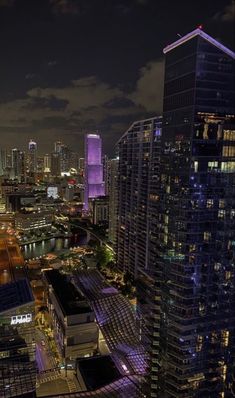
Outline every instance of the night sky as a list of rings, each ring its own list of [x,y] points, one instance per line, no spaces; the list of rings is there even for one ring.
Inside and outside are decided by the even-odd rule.
[[[162,113],[163,62],[162,51],[163,47],[178,39],[177,33],[184,35],[202,24],[205,32],[220,40],[224,44],[234,50],[233,18],[234,2],[223,0],[42,0],[0,0],[0,147],[25,149],[30,137],[38,142],[39,153],[51,152],[53,141],[60,139],[82,155],[84,133],[98,131],[103,137],[105,151],[110,155],[114,153],[114,145],[132,121]]]

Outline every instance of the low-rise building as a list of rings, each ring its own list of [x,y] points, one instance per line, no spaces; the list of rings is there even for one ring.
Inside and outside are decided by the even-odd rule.
[[[89,201],[92,217],[92,223],[95,225],[104,225],[108,224],[109,218],[109,200],[107,196],[102,196],[104,197],[99,197],[92,199]]]
[[[66,275],[64,275],[57,270],[45,270],[43,273],[43,278],[46,289],[46,298],[49,311],[53,324],[55,340],[65,364],[78,358],[86,357],[94,355],[98,347],[98,338],[99,332],[94,313],[88,302],[81,292],[76,288]]]
[[[15,228],[19,231],[23,233],[27,233],[31,231],[42,230],[50,230],[52,226],[53,217],[50,211],[39,211],[39,212],[33,213],[20,213],[16,214],[15,219]]]

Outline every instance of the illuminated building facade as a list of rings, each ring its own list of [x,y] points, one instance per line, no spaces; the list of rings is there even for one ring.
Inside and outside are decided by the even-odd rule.
[[[0,398],[20,397],[35,397],[36,381],[35,344],[34,336],[35,332],[34,321],[34,300],[30,285],[25,275],[24,266],[24,261],[19,247],[14,237],[2,234],[0,237]]]
[[[51,156],[49,154],[45,154],[43,160],[43,167],[44,165],[43,169],[44,173],[50,173],[51,169]]]
[[[31,139],[28,146],[28,167],[29,173],[36,173],[37,171],[37,143]]]
[[[150,190],[156,187],[154,174],[156,174],[156,166],[159,162],[160,151],[161,129],[162,120],[160,116],[148,119],[134,122],[131,126],[118,142],[117,147],[119,157],[118,172],[118,210],[116,243],[117,247],[117,264],[120,269],[131,274],[133,278],[137,277],[138,271],[146,269],[148,265],[148,254],[150,235],[150,203],[154,198],[154,194]]]
[[[154,301],[152,307],[151,382],[151,397],[178,398],[185,397],[189,398],[232,397],[233,371],[235,352],[235,275],[233,262],[234,252],[234,174],[235,170],[234,77],[234,64],[235,54],[207,35],[199,28],[163,49],[166,57],[160,175],[159,198],[156,202],[155,214],[152,229],[157,238],[150,263],[155,272]]]
[[[116,247],[117,227],[117,218],[118,196],[118,167],[119,161],[118,157],[113,159],[109,159],[108,162],[108,185],[109,207],[109,223],[108,234],[110,242],[113,244],[114,248]]]
[[[89,209],[88,203],[90,198],[94,198],[105,195],[105,186],[103,176],[102,151],[102,142],[101,137],[97,134],[87,134],[85,138],[85,184],[84,205],[84,209],[87,210]]]
[[[52,227],[53,216],[51,212],[44,210],[46,211],[42,211],[30,213],[23,214],[25,213],[19,213],[15,215],[15,226],[16,230],[17,230],[23,234],[26,234],[33,231],[39,231],[40,234],[43,231],[50,231]]]

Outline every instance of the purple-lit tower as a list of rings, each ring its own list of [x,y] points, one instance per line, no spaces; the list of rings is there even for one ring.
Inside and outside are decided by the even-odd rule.
[[[103,179],[102,149],[102,141],[101,137],[97,134],[87,134],[85,138],[85,182],[84,205],[84,210],[88,210],[88,204],[89,198],[94,198],[105,195],[105,185]]]

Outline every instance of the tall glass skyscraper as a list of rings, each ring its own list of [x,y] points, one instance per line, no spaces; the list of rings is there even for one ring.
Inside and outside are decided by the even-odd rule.
[[[234,224],[235,212],[234,205],[235,149],[234,64],[235,54],[199,29],[196,30],[163,49],[166,57],[165,68],[164,100],[159,193],[151,229],[157,238],[152,250],[151,266],[155,271],[155,292],[152,307],[152,332],[150,381],[151,397],[172,398],[225,398],[232,397],[233,372],[235,353],[235,313]]]
[[[88,211],[88,203],[90,198],[94,198],[105,195],[105,187],[103,175],[102,152],[102,140],[99,134],[87,134],[85,137],[85,178],[84,209]]]
[[[150,203],[155,199],[155,195],[154,191],[158,186],[154,176],[156,175],[156,166],[159,162],[162,119],[161,117],[151,118],[134,122],[121,138],[117,144],[117,148],[119,157],[118,176],[118,209],[117,232],[116,244],[117,248],[117,265],[122,271],[130,273],[132,278],[136,278],[140,270],[146,270],[148,267],[148,257],[149,243],[151,239],[150,234],[151,217],[150,210]]]

